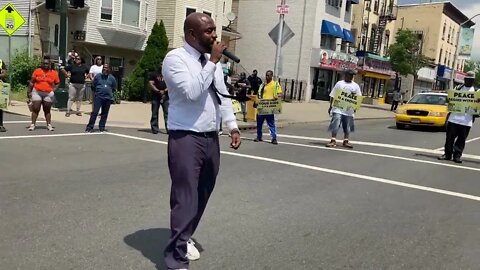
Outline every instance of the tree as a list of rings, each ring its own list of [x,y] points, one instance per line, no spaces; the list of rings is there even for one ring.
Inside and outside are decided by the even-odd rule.
[[[400,30],[396,35],[396,43],[391,45],[388,51],[388,54],[390,58],[390,63],[392,68],[396,73],[401,75],[406,76],[410,74],[413,75],[414,79],[411,90],[413,91],[415,82],[418,78],[418,71],[422,68],[427,66],[431,66],[434,64],[434,60],[423,55],[420,50],[421,46],[420,41],[415,33],[408,29],[406,30]]]
[[[159,23],[155,23],[152,29],[152,31],[148,39],[143,55],[134,68],[133,72],[128,77],[124,84],[127,98],[131,100],[142,100],[145,91],[147,91],[144,86],[145,76],[149,72],[157,70],[161,65],[168,51],[168,43],[169,43],[163,21]]]
[[[473,85],[477,88],[480,88],[480,61],[470,60],[468,61],[466,61],[464,68],[464,72],[473,71],[476,73],[475,84]]]

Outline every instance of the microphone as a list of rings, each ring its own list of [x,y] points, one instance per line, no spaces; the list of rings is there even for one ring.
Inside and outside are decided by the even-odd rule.
[[[239,58],[231,52],[226,49],[223,51],[223,55],[229,58],[235,62],[238,63],[240,62],[240,58]]]

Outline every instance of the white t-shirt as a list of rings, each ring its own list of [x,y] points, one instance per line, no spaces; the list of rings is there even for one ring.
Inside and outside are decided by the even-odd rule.
[[[90,72],[93,76],[93,78],[98,74],[102,73],[103,67],[103,65],[98,66],[96,65],[92,65],[90,68],[89,74]]]
[[[449,122],[461,125],[472,127],[473,123],[473,116],[469,114],[459,113],[451,113],[448,119],[448,123]],[[468,87],[464,86],[460,89],[456,89],[456,90],[467,91],[475,91],[475,88],[473,87]]]
[[[354,93],[358,96],[361,96],[362,94],[360,87],[357,83],[353,81],[349,83],[348,83],[343,80],[337,82],[330,94],[330,97],[335,98],[335,97],[337,90],[339,91],[344,90],[350,93]],[[332,113],[337,113],[348,116],[354,116],[354,112],[353,110],[343,111],[337,108],[333,107],[332,109]]]

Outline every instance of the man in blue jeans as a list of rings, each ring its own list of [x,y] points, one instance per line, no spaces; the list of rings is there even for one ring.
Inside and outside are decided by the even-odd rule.
[[[258,100],[276,100],[280,98],[282,93],[282,89],[279,83],[273,80],[273,72],[270,70],[266,72],[266,83],[262,83],[259,88],[258,95]],[[257,115],[257,138],[253,141],[257,142],[262,141],[262,130],[264,121],[266,120],[269,127],[272,140],[271,141],[272,144],[278,144],[277,140],[275,122],[275,118],[274,114],[270,114],[266,115]]]
[[[343,146],[347,148],[353,148],[353,147],[349,140],[349,136],[351,132],[354,132],[354,115],[355,111],[353,109],[349,109],[345,110],[334,106],[334,102],[337,92],[343,91],[349,94],[354,94],[357,96],[362,96],[361,90],[358,84],[352,80],[357,71],[352,69],[347,69],[344,76],[344,80],[337,82],[330,94],[330,106],[328,112],[332,118],[328,129],[331,133],[331,141],[325,146],[331,148],[337,146],[336,139],[337,134],[341,125],[344,133]]]
[[[103,65],[102,73],[96,75],[92,82],[92,90],[95,94],[93,111],[90,117],[90,119],[85,131],[85,132],[89,133],[93,131],[94,125],[99,112],[100,108],[102,109],[102,113],[101,118],[99,124],[99,128],[100,132],[106,132],[105,127],[110,107],[113,101],[113,92],[117,87],[117,82],[114,76],[110,74],[110,69],[108,63]]]

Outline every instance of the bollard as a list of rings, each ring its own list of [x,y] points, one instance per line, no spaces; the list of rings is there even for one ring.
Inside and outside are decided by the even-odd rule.
[[[7,131],[3,125],[3,111],[4,110],[0,109],[0,132],[5,132]]]

